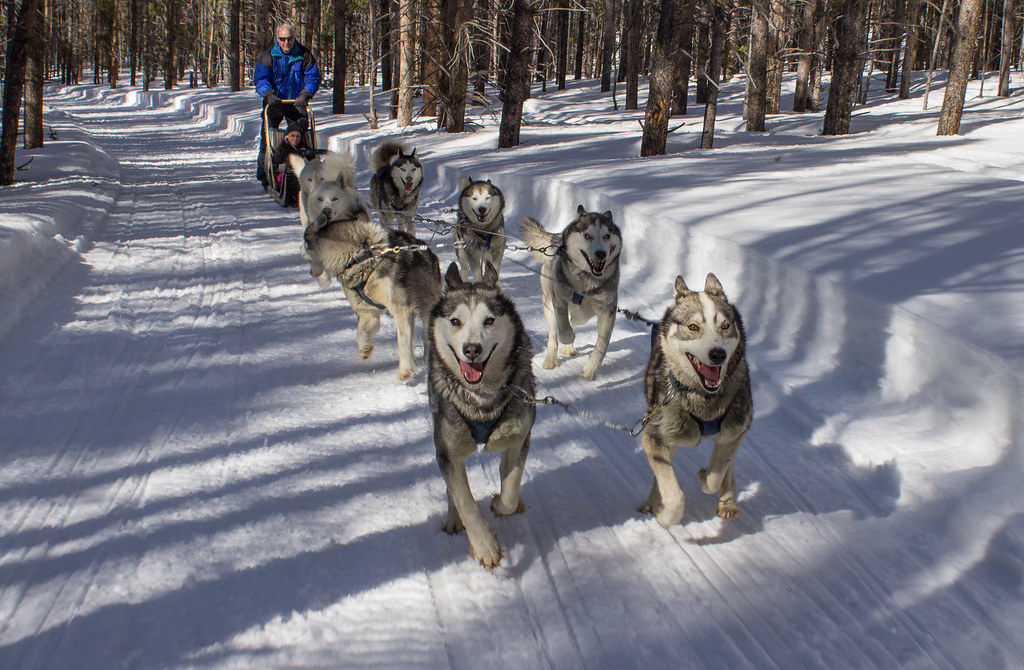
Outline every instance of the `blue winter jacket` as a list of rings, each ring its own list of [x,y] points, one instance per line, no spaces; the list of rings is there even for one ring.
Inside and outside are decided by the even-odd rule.
[[[254,82],[256,93],[262,97],[271,89],[280,99],[294,99],[304,90],[312,94],[316,93],[322,80],[316,60],[311,51],[295,41],[288,55],[283,54],[276,40],[274,46],[263,53],[257,61],[254,71]]]

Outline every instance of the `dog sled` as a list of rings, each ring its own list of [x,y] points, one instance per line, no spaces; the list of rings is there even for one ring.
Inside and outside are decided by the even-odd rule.
[[[268,106],[263,106],[261,135],[266,149],[262,154],[261,179],[267,186],[267,191],[281,207],[297,207],[299,186],[297,178],[287,176],[279,181],[274,171],[273,155],[284,139],[289,122],[286,116],[278,127],[272,127],[268,121]],[[305,111],[309,126],[304,130],[301,146],[307,158],[311,155],[325,153],[317,147],[315,120],[311,108],[307,105]],[[294,100],[282,100],[283,104],[294,105]]]

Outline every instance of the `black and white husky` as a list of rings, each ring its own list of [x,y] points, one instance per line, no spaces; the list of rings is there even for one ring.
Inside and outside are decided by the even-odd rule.
[[[557,365],[559,341],[562,355],[576,355],[574,326],[581,325],[596,315],[598,333],[594,348],[582,372],[584,379],[593,380],[606,354],[616,316],[621,246],[621,234],[609,211],[602,213],[588,212],[580,205],[576,217],[560,234],[548,233],[532,218],[524,218],[521,224],[522,237],[531,248],[534,256],[542,262],[541,283],[544,310],[549,332],[548,342],[543,367],[549,370]]]
[[[702,489],[707,494],[718,493],[717,515],[725,520],[739,516],[734,475],[735,454],[754,417],[742,321],[737,310],[727,299],[720,283],[714,274],[708,274],[703,292],[690,291],[681,276],[675,279],[674,300],[661,321],[646,371],[645,390],[649,420],[641,436],[641,441],[654,475],[654,483],[648,499],[639,511],[655,515],[661,526],[668,527],[682,520],[685,500],[673,467],[673,457],[678,446],[697,446],[705,436],[712,438],[713,447],[708,466],[698,473]]]
[[[385,226],[392,227],[398,226],[410,235],[415,235],[415,217],[417,213],[420,192],[423,180],[423,168],[414,148],[408,155],[397,140],[389,139],[381,143],[371,154],[369,164],[374,173],[370,182],[370,205],[377,211],[381,221]]]
[[[457,219],[453,234],[456,245],[456,255],[459,263],[461,278],[465,281],[471,277],[476,281],[482,281],[485,263],[490,263],[499,275],[505,250],[504,197],[501,191],[489,181],[476,181],[469,177],[463,177],[461,181]]]
[[[426,323],[431,308],[441,296],[442,288],[438,258],[428,249],[415,249],[423,243],[402,231],[387,229],[371,219],[354,188],[348,188],[336,182],[324,182],[314,190],[309,203],[312,219],[304,234],[306,248],[310,258],[312,276],[319,277],[325,272],[340,283],[351,306],[358,316],[357,341],[360,358],[368,358],[374,350],[373,338],[381,327],[380,313],[387,310],[396,320],[399,364],[398,380],[408,380],[414,373],[414,335],[417,315]]]
[[[529,337],[512,302],[498,290],[498,274],[488,263],[481,283],[464,283],[454,262],[445,275],[447,291],[431,311],[429,323],[429,362],[428,385],[437,462],[447,487],[448,511],[442,528],[453,535],[465,528],[473,555],[487,568],[498,565],[503,555],[499,540],[485,518],[470,489],[464,460],[482,444],[487,453],[501,453],[500,474],[502,487],[489,504],[496,517],[524,512],[520,486],[530,442],[530,434],[535,418],[535,406],[524,399],[524,394],[532,398],[535,392]]]

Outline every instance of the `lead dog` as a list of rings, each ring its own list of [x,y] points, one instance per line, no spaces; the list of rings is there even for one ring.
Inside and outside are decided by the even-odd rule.
[[[398,140],[389,139],[381,143],[371,154],[369,165],[374,172],[370,182],[370,204],[377,211],[383,226],[392,227],[397,225],[411,235],[415,235],[415,219],[423,177],[422,164],[416,156],[416,149],[407,155]]]
[[[708,466],[697,473],[703,490],[707,494],[719,493],[717,515],[725,520],[739,516],[734,475],[734,456],[752,421],[753,411],[742,321],[737,310],[727,299],[718,278],[708,273],[703,293],[689,290],[681,276],[675,279],[674,300],[662,319],[647,367],[645,389],[649,420],[641,436],[641,442],[654,475],[654,483],[648,499],[640,509],[642,513],[653,514],[662,526],[669,527],[683,518],[685,499],[673,468],[673,457],[678,446],[697,446],[705,436],[712,437],[713,447]]]
[[[456,223],[453,234],[456,245],[455,251],[459,263],[461,279],[466,282],[471,275],[476,282],[483,278],[485,263],[491,263],[499,276],[505,248],[504,199],[502,192],[488,180],[476,181],[469,177],[463,177],[460,183],[459,205]]]
[[[371,220],[355,189],[344,187],[336,182],[325,182],[318,187],[311,198],[311,214],[317,214],[303,234],[311,261],[311,275],[317,277],[326,272],[340,283],[351,306],[358,316],[357,341],[360,359],[367,359],[374,350],[373,338],[380,328],[381,311],[388,311],[396,320],[399,363],[398,378],[405,381],[414,374],[414,338],[417,314],[425,323],[431,308],[441,296],[441,280],[438,258],[428,249],[409,249],[423,243],[402,231],[387,229]]]
[[[598,333],[594,348],[582,372],[584,379],[593,380],[606,354],[616,316],[619,276],[619,259],[621,251],[621,235],[609,211],[602,213],[588,212],[580,205],[577,211],[577,217],[559,234],[548,233],[532,218],[524,218],[521,224],[521,233],[535,257],[542,262],[541,277],[544,311],[549,333],[543,368],[552,370],[557,364],[559,341],[562,355],[572,356],[576,355],[574,326],[581,325],[596,315]]]
[[[447,289],[443,297],[432,309],[429,322],[429,362],[428,385],[437,462],[447,487],[448,511],[442,528],[452,535],[465,528],[473,555],[487,568],[498,565],[503,555],[499,540],[482,513],[470,489],[464,460],[482,444],[487,453],[501,453],[501,491],[492,498],[490,508],[497,517],[524,512],[519,489],[530,444],[530,434],[535,418],[535,406],[522,397],[525,392],[531,399],[535,393],[529,337],[512,302],[497,289],[498,273],[488,263],[481,283],[464,283],[454,262],[445,275]]]

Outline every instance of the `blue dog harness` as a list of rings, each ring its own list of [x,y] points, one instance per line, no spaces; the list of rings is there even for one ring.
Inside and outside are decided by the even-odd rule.
[[[712,436],[720,432],[722,419],[724,418],[725,412],[721,416],[708,420],[704,420],[690,413],[690,417],[698,424],[702,436]],[[676,393],[683,392],[696,392],[696,390],[679,382],[670,369],[669,374],[669,379]],[[729,411],[727,406],[726,411]]]

